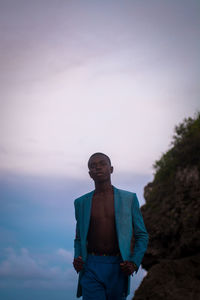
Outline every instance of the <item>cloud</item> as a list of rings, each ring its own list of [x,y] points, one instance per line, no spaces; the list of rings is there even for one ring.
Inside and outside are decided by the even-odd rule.
[[[13,248],[7,248],[6,251],[7,256],[6,260],[3,261],[0,266],[0,276],[4,278],[25,279],[35,279],[33,278],[42,279],[40,278],[46,279],[50,277],[50,274],[47,275],[39,264],[31,257],[27,249],[25,248],[21,248],[19,255],[18,253],[17,255]]]
[[[75,287],[76,278],[76,274],[72,267],[69,267],[63,270],[60,266],[56,265],[50,265],[53,255],[54,257],[54,262],[59,260],[59,255],[64,256],[65,260],[69,261],[72,257],[72,253],[63,249],[58,249],[54,255],[47,254],[48,263],[44,260],[42,255],[36,256],[32,254],[25,248],[21,248],[18,252],[12,248],[6,248],[5,251],[5,258],[0,264],[0,276],[1,280],[0,287],[4,287],[34,288],[57,289],[57,288],[68,289]]]
[[[58,255],[59,255],[63,258],[65,259],[63,260],[69,263],[71,263],[73,260],[73,255],[71,251],[66,250],[62,248],[61,248],[57,250]]]
[[[20,290],[20,289],[26,294],[28,289],[36,291],[39,290],[42,294],[41,290],[51,293],[63,290],[67,295],[68,299],[75,299],[76,288],[77,284],[77,276],[72,267],[63,270],[58,264],[61,257],[62,265],[64,261],[69,262],[72,258],[72,252],[62,248],[58,249],[52,253],[39,253],[41,254],[30,253],[27,248],[22,248],[18,251],[13,248],[6,248],[4,251],[4,258],[0,264],[0,287],[2,290],[7,288],[10,291],[15,289]],[[138,272],[131,281],[131,293],[127,300],[132,298],[133,293],[139,285],[146,273],[141,267]]]

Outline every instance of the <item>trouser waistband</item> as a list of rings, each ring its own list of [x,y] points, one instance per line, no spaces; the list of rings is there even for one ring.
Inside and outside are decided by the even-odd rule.
[[[114,255],[116,256],[106,255],[108,256],[96,255],[88,254],[86,264],[87,266],[87,263],[93,262],[105,264],[108,263],[112,263],[110,264],[116,263],[118,264],[122,262],[123,261],[121,255],[118,256]]]
[[[116,253],[108,253],[110,254],[103,253],[89,252],[88,254],[96,256],[121,256],[120,252]]]

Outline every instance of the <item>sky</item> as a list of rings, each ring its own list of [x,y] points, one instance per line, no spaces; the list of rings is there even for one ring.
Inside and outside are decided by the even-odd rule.
[[[199,94],[200,84],[200,44],[199,40],[200,28],[200,2],[193,0],[114,0],[101,1],[93,0],[75,1],[53,0],[0,0],[0,199],[0,279],[0,298],[5,300],[62,299],[74,300],[76,287],[77,276],[72,268],[74,231],[75,227],[73,202],[76,197],[93,189],[93,184],[88,177],[87,160],[92,153],[100,151],[110,156],[114,169],[112,181],[115,186],[137,192],[140,205],[144,204],[143,191],[145,185],[153,179],[153,164],[170,146],[175,126],[188,116],[193,117],[200,108]],[[132,294],[146,272],[143,269],[132,282]]]

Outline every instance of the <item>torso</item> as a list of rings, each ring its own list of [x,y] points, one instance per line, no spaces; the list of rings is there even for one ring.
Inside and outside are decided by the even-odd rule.
[[[111,190],[110,192],[104,193],[94,194],[92,201],[91,215],[89,229],[87,238],[88,242],[88,252],[93,252],[101,254],[114,254],[119,253],[119,249],[115,222],[114,199],[113,193]]]

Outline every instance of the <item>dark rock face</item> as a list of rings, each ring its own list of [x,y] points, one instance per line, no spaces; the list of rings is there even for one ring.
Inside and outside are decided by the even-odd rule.
[[[196,255],[187,258],[171,260],[164,260],[159,263],[154,265],[149,271],[142,284],[136,293],[134,299],[141,300],[185,300],[183,299],[192,300],[198,300],[200,293],[200,287],[199,282],[200,278],[200,274],[199,270],[200,266],[200,255]]]
[[[139,288],[135,293],[134,300],[158,300],[162,299],[179,300],[197,300],[200,296],[200,174],[198,166],[188,166],[181,168],[177,168],[176,173],[166,181],[148,183],[143,192],[147,203],[141,209],[150,239],[148,249],[143,261],[142,266],[149,271]]]
[[[141,208],[149,236],[149,245],[142,264],[148,272],[139,288],[135,293],[134,300],[180,300],[195,300],[200,299],[200,112],[193,118],[184,119],[182,123],[175,127],[175,134],[173,137],[172,146],[154,165],[155,171],[154,180],[145,187],[144,192],[146,204]]]

